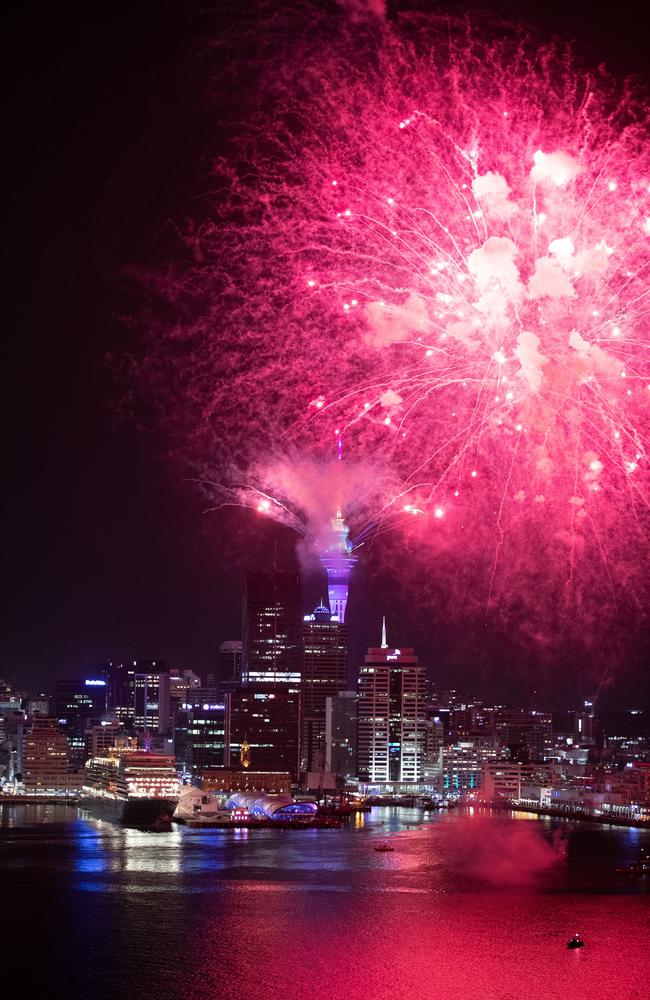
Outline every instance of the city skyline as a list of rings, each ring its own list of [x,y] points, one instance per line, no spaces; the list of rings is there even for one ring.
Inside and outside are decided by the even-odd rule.
[[[180,470],[166,463],[164,442],[139,433],[116,413],[121,392],[112,367],[130,338],[121,317],[134,314],[134,297],[123,269],[146,261],[155,269],[166,257],[172,239],[166,220],[184,218],[219,140],[207,137],[209,116],[175,88],[179,71],[208,23],[200,16],[182,17],[174,5],[152,5],[136,15],[118,7],[100,27],[90,16],[16,15],[16,38],[30,41],[38,55],[16,102],[31,109],[28,125],[16,118],[24,200],[34,194],[33,211],[18,245],[33,255],[33,309],[29,337],[15,339],[9,425],[17,430],[9,474],[9,559],[3,608],[9,623],[0,652],[0,673],[27,679],[35,688],[56,676],[80,672],[107,657],[161,656],[208,674],[223,640],[236,637],[239,630],[239,587],[247,570],[269,567],[276,552],[285,569],[296,569],[292,532],[239,511],[204,515],[205,503]],[[566,702],[592,694],[604,677],[605,695],[631,704],[645,679],[647,632],[640,631],[636,646],[624,658],[616,653],[617,635],[611,637],[612,670],[594,669],[579,650],[530,664],[531,651],[481,620],[468,622],[465,632],[429,611],[420,617],[416,590],[402,592],[398,572],[392,580],[374,556],[381,543],[374,543],[354,572],[348,613],[353,663],[374,640],[377,617],[390,608],[401,640],[413,645],[430,668],[466,680],[471,689],[532,691],[535,675],[547,676],[549,690],[567,676]],[[591,7],[587,37],[578,7],[573,14],[527,5],[523,16],[546,31],[563,23],[585,51],[602,53],[616,73],[645,70],[638,40],[624,20],[613,26]],[[308,583],[307,611],[321,597],[323,575]],[[187,158],[174,156],[179,132],[187,137]],[[17,328],[27,333],[22,296],[17,307]],[[48,169],[40,171],[31,152],[36,141]],[[84,72],[87,88],[77,88],[78,72]],[[639,623],[626,618],[626,628],[637,629]]]

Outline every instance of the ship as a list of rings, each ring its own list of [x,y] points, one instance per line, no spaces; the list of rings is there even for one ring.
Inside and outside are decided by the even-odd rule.
[[[643,850],[638,860],[628,865],[616,868],[616,872],[637,875],[641,875],[650,874],[650,852]]]
[[[179,799],[180,789],[173,756],[156,754],[143,750],[120,750],[116,749],[103,756],[91,758],[85,765],[85,775],[79,804],[92,815],[124,826],[150,830],[164,830],[170,828],[171,821]]]

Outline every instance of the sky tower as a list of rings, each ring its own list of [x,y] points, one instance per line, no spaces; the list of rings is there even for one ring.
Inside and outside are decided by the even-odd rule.
[[[340,622],[344,624],[348,593],[350,573],[357,560],[352,553],[352,547],[348,540],[349,530],[344,521],[340,506],[331,522],[331,528],[325,541],[321,544],[319,553],[328,578],[328,595],[330,610],[333,616],[338,616]]]

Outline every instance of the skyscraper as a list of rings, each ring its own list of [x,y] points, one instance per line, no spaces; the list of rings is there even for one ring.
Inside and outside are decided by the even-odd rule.
[[[81,768],[87,758],[86,745],[86,731],[90,726],[99,724],[106,711],[106,682],[104,678],[94,677],[82,679],[60,679],[55,682],[54,709],[58,723],[67,738],[70,768],[75,771]]]
[[[140,691],[138,698],[138,726],[142,728],[145,724],[149,727],[153,727],[152,716],[153,709],[145,709],[142,699],[144,683],[142,679],[146,674],[152,677],[169,673],[169,664],[163,660],[140,659],[131,661],[121,662],[106,661],[100,665],[101,674],[107,682],[107,711],[116,717],[127,727],[133,727],[135,723],[136,707],[136,674],[140,675],[141,681],[139,685]],[[152,704],[158,697],[149,699]],[[146,686],[150,689],[153,681]],[[152,688],[147,694],[153,694]],[[157,719],[154,728],[158,727]]]
[[[327,697],[335,695],[347,686],[347,627],[323,605],[319,605],[313,613],[304,617],[303,632],[304,656],[302,674],[302,768],[307,771],[324,770],[326,762],[326,746],[325,729]]]
[[[344,690],[326,698],[326,769],[343,778],[351,778],[357,776],[357,692]]]
[[[300,687],[287,684],[259,684],[236,689],[230,693],[230,733],[229,754],[230,764],[239,763],[243,743],[247,742],[249,749],[250,769],[257,772],[290,772],[295,781],[298,776],[300,757]]]
[[[384,619],[381,647],[369,649],[360,671],[358,686],[358,764],[360,780],[372,783],[381,782],[414,783],[422,780],[426,738],[425,695],[426,685],[425,672],[411,648],[394,648],[387,645]]]
[[[299,574],[274,570],[270,572],[248,574],[246,581],[243,622],[243,664],[242,679],[244,684],[288,684],[295,686],[300,684],[302,660],[301,633],[301,595]]]
[[[242,665],[243,645],[241,640],[228,640],[220,644],[218,655],[218,681],[220,690],[228,690],[240,684],[242,679]]]

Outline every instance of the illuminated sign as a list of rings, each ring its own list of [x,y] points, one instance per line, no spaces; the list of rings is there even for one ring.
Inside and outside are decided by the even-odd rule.
[[[86,679],[84,683],[87,686],[106,686],[106,681],[99,679]]]

